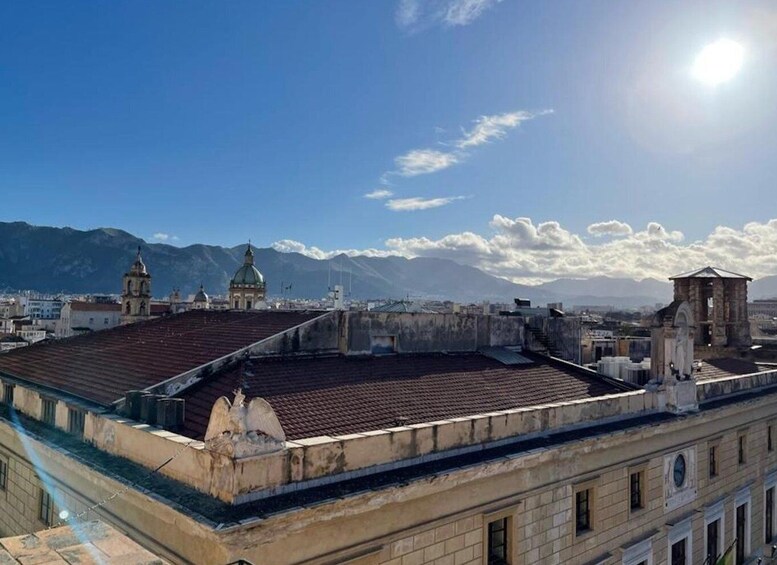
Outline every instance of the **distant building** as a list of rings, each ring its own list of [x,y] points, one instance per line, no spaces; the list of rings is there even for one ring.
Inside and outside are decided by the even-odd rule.
[[[141,257],[141,248],[138,247],[136,258],[128,272],[124,274],[121,299],[122,311],[122,323],[131,323],[148,319],[151,315],[151,277]]]
[[[251,310],[263,308],[265,304],[266,288],[264,277],[254,265],[254,254],[249,242],[244,257],[244,263],[236,272],[229,284],[229,303],[231,308],[235,310]]]
[[[56,338],[64,338],[88,332],[98,331],[118,326],[122,320],[122,306],[118,303],[101,303],[78,301],[66,303],[62,310],[62,315],[55,331]]]
[[[754,319],[770,319],[777,318],[777,299],[760,299],[748,303],[747,307],[749,316]]]
[[[16,315],[30,316],[31,319],[55,320],[60,318],[61,310],[65,302],[60,298],[45,298],[20,295],[16,299]]]
[[[192,304],[192,309],[199,310],[204,310],[210,309],[210,298],[204,290],[204,287],[201,283],[199,290],[194,297]]]

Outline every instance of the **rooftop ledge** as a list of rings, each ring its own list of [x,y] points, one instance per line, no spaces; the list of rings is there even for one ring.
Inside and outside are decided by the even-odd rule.
[[[152,426],[112,414],[86,413],[84,439],[102,451],[128,459],[147,468],[154,468],[171,459],[159,472],[194,489],[230,504],[238,504],[429,462],[501,446],[559,431],[579,429],[660,412],[658,394],[647,390],[639,390],[598,397],[493,412],[339,436],[321,436],[284,442],[278,451],[244,458],[234,458],[206,449],[204,443]],[[696,385],[698,401],[702,404],[777,385],[777,370],[706,381]],[[30,417],[40,420],[40,399],[38,391],[15,385],[14,408]],[[67,430],[67,400],[58,400],[55,427]]]

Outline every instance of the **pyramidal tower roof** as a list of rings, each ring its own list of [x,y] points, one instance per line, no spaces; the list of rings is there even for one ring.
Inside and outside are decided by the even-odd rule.
[[[750,281],[754,280],[750,277],[715,267],[708,266],[703,268],[676,275],[669,278],[669,280],[692,278],[715,278],[744,279]]]

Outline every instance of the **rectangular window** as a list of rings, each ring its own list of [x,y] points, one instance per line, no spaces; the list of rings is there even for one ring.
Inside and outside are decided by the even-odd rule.
[[[83,438],[84,431],[85,412],[74,408],[68,408],[68,432]]]
[[[746,435],[741,433],[738,437],[738,463],[741,465],[745,464],[747,455],[746,450]]]
[[[638,471],[630,474],[630,507],[632,511],[644,508],[644,471]]]
[[[687,560],[686,539],[683,539],[671,545],[671,565],[690,565]]]
[[[3,385],[3,402],[9,406],[13,406],[14,394],[14,385],[5,383]]]
[[[716,520],[707,524],[707,545],[706,549],[707,561],[708,563],[715,564],[720,553],[719,532],[720,520]]]
[[[592,529],[591,518],[591,508],[590,504],[591,500],[591,489],[579,490],[575,495],[576,523],[576,530],[577,534],[583,533]]]
[[[712,478],[718,476],[718,445],[710,445],[709,450],[709,477]]]
[[[773,424],[772,426],[771,424],[767,426],[767,450],[770,452],[774,451],[773,450],[773,434],[772,436],[773,428]]]
[[[7,461],[0,459],[0,490],[5,491],[7,488],[8,466]]]
[[[488,523],[488,552],[487,565],[508,565],[508,518],[503,518]]]
[[[766,490],[765,499],[765,543],[771,543],[774,536],[774,499],[775,487],[772,487]]]
[[[42,413],[41,420],[46,424],[53,426],[55,425],[56,413],[56,401],[43,398],[45,399],[41,399],[42,405]]]
[[[45,525],[50,526],[53,524],[54,510],[54,504],[51,495],[41,488],[39,491],[39,518]]]
[[[747,504],[742,504],[736,508],[736,529],[735,533],[736,537],[736,563],[739,564],[744,563],[746,554],[747,516]]]

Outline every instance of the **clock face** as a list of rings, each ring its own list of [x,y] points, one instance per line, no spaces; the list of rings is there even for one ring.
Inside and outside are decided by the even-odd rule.
[[[675,458],[673,469],[673,477],[676,488],[681,488],[685,481],[686,473],[686,462],[684,456],[681,454]]]

